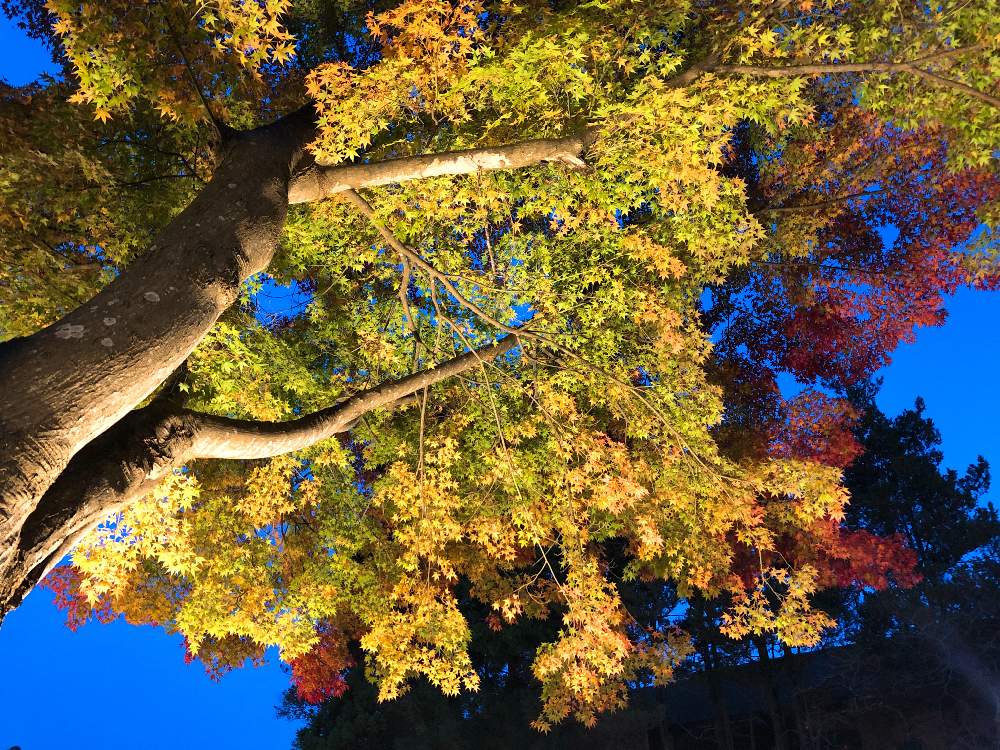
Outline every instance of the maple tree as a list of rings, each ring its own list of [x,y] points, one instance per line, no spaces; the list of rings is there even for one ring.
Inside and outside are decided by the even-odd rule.
[[[190,652],[219,674],[277,644],[305,694],[335,695],[355,641],[384,700],[421,675],[449,694],[479,684],[455,587],[465,581],[500,629],[519,619],[559,615],[561,632],[539,647],[531,669],[542,685],[541,729],[572,715],[585,722],[626,699],[625,681],[647,674],[664,680],[689,648],[678,633],[637,626],[609,570],[608,544],[626,545],[625,580],[669,579],[682,597],[729,597],[725,626],[732,635],[775,633],[790,645],[814,644],[832,620],[809,603],[817,587],[848,582],[881,587],[891,569],[905,578],[906,554],[897,543],[840,529],[847,497],[839,472],[857,453],[848,405],[815,389],[786,402],[775,385],[780,372],[838,392],[877,368],[916,327],[943,321],[942,296],[962,284],[993,287],[1000,14],[994,2],[893,5],[832,2],[703,3],[596,0],[587,3],[405,1],[399,4],[276,0],[150,3],[8,0],[3,5],[53,46],[66,66],[63,79],[2,92],[0,351],[0,612],[7,612],[72,549],[74,569],[52,579],[75,623],[95,612],[183,632]],[[253,312],[272,283],[299,285],[309,302],[272,322]]]

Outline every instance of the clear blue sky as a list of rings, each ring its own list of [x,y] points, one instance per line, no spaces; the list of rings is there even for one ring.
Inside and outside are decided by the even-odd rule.
[[[0,750],[16,744],[27,750],[175,750],[179,748],[225,750],[276,750],[290,746],[296,725],[275,717],[274,708],[288,682],[273,657],[264,668],[248,668],[212,683],[197,664],[184,665],[179,639],[149,627],[135,627],[118,622],[108,625],[91,624],[74,633],[66,628],[47,591],[37,591],[0,628],[0,644],[5,674],[0,683]],[[928,413],[943,433],[946,464],[962,469],[980,453],[1000,464],[995,434],[1000,421],[1000,391],[994,381],[1000,360],[1000,295],[962,292],[949,301],[950,321],[942,328],[920,330],[916,344],[902,346],[891,365],[881,373],[886,381],[878,403],[890,415],[911,405],[918,394],[926,398]],[[22,84],[53,68],[47,52],[4,19],[0,21],[0,75],[13,84]]]

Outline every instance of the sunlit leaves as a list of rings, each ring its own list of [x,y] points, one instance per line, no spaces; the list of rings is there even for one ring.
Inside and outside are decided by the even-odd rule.
[[[793,574],[781,569],[770,569],[761,572],[758,586],[738,598],[731,612],[723,614],[723,632],[737,639],[752,634],[775,633],[784,642],[791,646],[807,647],[817,644],[824,629],[831,627],[834,623],[827,615],[810,607],[808,598],[816,589],[817,570],[809,566],[804,566]]]
[[[937,126],[948,130],[950,145],[949,162],[955,167],[987,167],[997,159],[996,124],[999,116],[997,106],[969,94],[969,89],[995,94],[1000,76],[1000,6],[993,0],[971,3],[951,0],[934,5],[909,5],[882,9],[881,16],[861,25],[857,55],[871,57],[886,43],[891,43],[899,56],[919,60],[918,67],[931,75],[879,76],[866,82],[859,91],[862,104],[904,128],[916,128],[925,125],[929,114]],[[891,19],[895,33],[889,36],[886,22]]]
[[[305,700],[337,696],[350,663],[346,643],[357,643],[384,700],[423,677],[449,694],[477,686],[463,602],[479,601],[495,630],[527,617],[554,618],[562,629],[538,651],[534,667],[544,697],[540,729],[572,715],[587,723],[623,701],[626,682],[650,675],[666,679],[687,648],[674,631],[643,632],[626,612],[616,580],[665,579],[682,597],[727,600],[726,631],[735,638],[773,633],[793,645],[813,645],[830,621],[809,602],[821,585],[905,583],[909,558],[898,541],[846,534],[840,469],[857,454],[844,401],[815,390],[786,401],[775,384],[779,371],[841,389],[872,373],[917,326],[941,322],[941,295],[970,280],[988,285],[988,268],[970,275],[954,251],[996,201],[981,105],[907,78],[857,78],[730,75],[711,71],[712,60],[765,67],[892,58],[951,37],[992,50],[990,31],[971,33],[976,13],[952,6],[933,33],[906,24],[899,48],[875,4],[711,4],[601,0],[555,9],[551,3],[406,2],[353,13],[365,52],[325,49],[301,88],[277,72],[293,51],[281,17],[302,21],[290,3],[111,4],[104,16],[92,4],[55,6],[80,85],[76,100],[94,104],[101,119],[145,101],[175,123],[167,133],[200,149],[199,120],[258,123],[279,96],[318,107],[312,154],[322,163],[377,160],[572,134],[587,141],[582,154],[522,169],[415,180],[362,191],[384,232],[336,198],[292,210],[269,274],[279,283],[295,283],[302,300],[271,320],[254,314],[271,281],[259,276],[191,355],[182,388],[191,409],[266,422],[291,419],[520,329],[517,348],[386,411],[367,414],[345,435],[267,462],[194,464],[100,530],[76,551],[80,580],[58,579],[60,595],[78,622],[82,595],[103,613],[117,611],[176,630],[215,674],[278,645]],[[9,225],[23,232],[37,225],[18,166],[0,184]],[[946,71],[987,91],[994,85],[993,64],[958,55]],[[18,331],[39,324],[55,311],[50,297],[18,312]],[[54,202],[57,223],[83,243],[70,203]],[[93,184],[110,174],[103,161],[83,159]],[[307,45],[343,31],[309,27]],[[129,251],[108,243],[113,261],[127,263]],[[890,224],[900,237],[884,244],[877,230]],[[9,288],[33,290],[16,268]],[[47,162],[33,155],[25,165],[36,175]],[[141,127],[121,139],[132,154]]]
[[[291,0],[271,0],[248,2],[241,0],[175,1],[163,3],[143,3],[119,2],[79,3],[62,0],[48,0],[47,7],[56,19],[54,30],[59,36],[80,85],[71,101],[92,105],[97,119],[104,121],[142,96],[170,120],[196,121],[212,115],[203,110],[204,93],[215,88],[211,79],[217,72],[210,67],[225,67],[227,74],[255,76],[266,61],[284,62],[294,54],[292,39],[282,24],[281,17],[290,8]]]
[[[345,61],[324,65],[312,72],[306,82],[307,93],[315,100],[319,114],[320,140],[312,146],[317,158],[326,163],[334,163],[353,156],[371,143],[371,139],[401,117],[426,113],[432,117],[454,118],[460,111],[460,99],[455,101],[454,84],[464,71],[480,33],[478,26],[482,5],[472,2],[453,3],[448,0],[414,0],[378,15],[369,14],[368,25],[372,35],[383,44],[383,57],[372,69],[362,72],[353,70]]]

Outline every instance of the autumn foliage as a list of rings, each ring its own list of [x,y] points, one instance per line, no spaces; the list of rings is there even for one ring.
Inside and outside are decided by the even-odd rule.
[[[471,601],[486,608],[493,633],[523,620],[558,621],[558,633],[537,644],[532,670],[542,693],[541,730],[571,716],[590,725],[598,713],[624,704],[629,682],[668,680],[691,646],[674,628],[638,621],[622,592],[658,581],[683,599],[724,601],[723,631],[733,638],[774,635],[790,646],[813,647],[834,622],[812,602],[821,588],[906,586],[915,582],[914,555],[902,538],[847,530],[841,472],[861,455],[848,390],[872,376],[920,328],[945,322],[944,298],[962,286],[997,286],[990,227],[1000,199],[995,136],[1000,14],[977,2],[899,8],[903,22],[876,3],[500,2],[405,1],[397,4],[256,2],[73,3],[51,0],[36,27],[64,52],[66,81],[2,95],[4,126],[17,140],[20,162],[2,166],[0,320],[4,338],[29,333],[72,309],[133,263],[153,229],[171,219],[211,176],[234,135],[306,104],[316,124],[296,163],[314,171],[456,152],[476,168],[434,172],[446,159],[428,158],[419,172],[291,207],[267,273],[249,277],[239,299],[205,335],[164,391],[191,412],[275,426],[503,339],[517,346],[350,423],[348,432],[267,460],[192,460],[90,533],[46,580],[73,627],[122,615],[184,635],[186,650],[216,677],[277,645],[301,699],[313,703],[343,695],[346,671],[363,666],[387,701],[421,677],[450,695],[478,688],[481,678],[469,654]],[[564,142],[573,147],[514,170],[504,146]],[[262,307],[290,284],[300,293],[297,304],[269,317]],[[54,197],[45,166],[87,197]],[[55,118],[62,131],[17,125],[24,112]]]
[[[299,697],[308,703],[317,704],[327,699],[340,697],[348,688],[343,675],[344,671],[355,664],[348,652],[343,634],[330,627],[321,627],[319,631],[319,641],[306,653],[290,662],[292,682]]]

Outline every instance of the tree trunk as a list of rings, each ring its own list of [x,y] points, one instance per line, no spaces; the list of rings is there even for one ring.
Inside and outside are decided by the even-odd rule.
[[[36,514],[42,500],[72,505],[73,488],[61,480],[58,492],[55,486],[75,455],[121,421],[138,404],[150,395],[185,359],[238,294],[243,280],[267,267],[276,248],[286,215],[289,181],[312,130],[309,113],[302,111],[261,129],[237,135],[228,143],[214,177],[193,202],[160,232],[148,250],[93,299],[41,331],[0,345],[0,617],[17,604],[19,587],[13,580],[25,561],[19,557],[30,543],[21,537],[41,533]],[[121,433],[133,427],[130,421],[100,445],[121,447]],[[88,507],[87,518],[114,509]],[[79,479],[83,472],[78,469],[67,473]]]
[[[710,658],[706,659],[706,673],[713,710],[716,738],[719,750],[734,750],[734,742],[726,697],[718,677],[717,662],[714,645],[709,644],[707,653]]]
[[[49,488],[18,530],[17,538],[7,550],[7,563],[0,584],[0,600],[7,611],[17,607],[34,585],[94,526],[129,503],[144,496],[171,470],[182,463],[193,441],[193,416],[155,402],[150,406],[127,414],[120,422],[86,446],[72,458],[66,468]]]
[[[786,728],[773,679],[772,666],[767,643],[765,637],[758,637],[753,639],[759,657],[758,666],[761,677],[763,689],[774,735],[774,744],[775,750],[789,750],[789,746]]]

